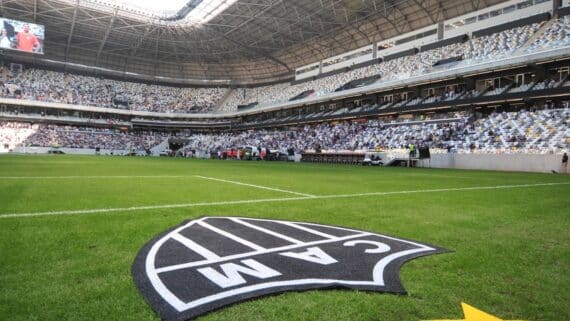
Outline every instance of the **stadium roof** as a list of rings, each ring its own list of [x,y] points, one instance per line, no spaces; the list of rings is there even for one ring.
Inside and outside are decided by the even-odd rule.
[[[503,0],[226,0],[161,0],[162,7],[157,8],[154,0],[152,7],[144,7],[145,1],[121,0],[2,0],[0,7],[0,14],[5,17],[46,25],[45,55],[36,57],[16,52],[4,52],[5,56],[42,64],[49,64],[55,61],[145,75],[189,79],[204,79],[231,80],[238,83],[264,82],[292,76],[295,68],[374,43],[379,41],[498,3]]]

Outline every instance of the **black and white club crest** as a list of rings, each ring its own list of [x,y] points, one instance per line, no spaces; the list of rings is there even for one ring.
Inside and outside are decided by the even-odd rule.
[[[142,295],[163,320],[188,320],[227,305],[262,296],[288,291],[333,288],[345,288],[402,294],[406,293],[399,280],[399,269],[404,262],[417,257],[445,251],[437,247],[375,233],[340,227],[301,222],[231,217],[206,217],[186,222],[163,233],[149,242],[139,251],[132,268],[133,278]]]

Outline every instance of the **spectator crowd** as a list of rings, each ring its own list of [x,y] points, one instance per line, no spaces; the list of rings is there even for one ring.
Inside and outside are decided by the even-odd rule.
[[[120,81],[35,69],[27,69],[21,72],[15,72],[3,71],[2,76],[2,89],[0,93],[0,97],[18,98],[30,100],[71,104],[88,106],[168,113],[202,113],[211,112],[227,91],[227,88],[181,88]]]
[[[421,118],[417,120],[404,119],[388,121],[373,119],[363,123],[346,121],[331,123],[323,123],[269,130],[264,129],[256,130],[210,133],[177,133],[177,139],[187,141],[184,150],[195,150],[207,152],[252,146],[281,151],[292,149],[298,152],[321,150],[326,151],[356,151],[382,149],[388,150],[406,148],[410,143],[458,152],[499,153],[519,152],[524,153],[540,153],[555,152],[568,149],[570,142],[570,109],[566,104],[565,108],[512,112],[494,113],[487,115],[458,113],[453,115],[432,115],[430,119]],[[96,148],[122,150],[145,150],[164,142],[169,134],[157,132],[137,132],[114,129],[38,124],[33,125],[14,122],[1,122],[0,127],[0,145],[19,145],[49,147],[86,148]]]
[[[20,122],[0,122],[0,146],[2,150],[7,151],[21,146],[34,147],[57,147],[87,149],[129,150],[133,149],[139,151],[143,151],[151,148],[159,144],[169,137],[167,134],[156,132],[133,132],[117,129],[86,127],[68,126],[26,123]]]
[[[473,38],[463,43],[458,43],[425,51],[414,55],[402,57],[372,65],[293,85],[283,84],[252,88],[234,90],[221,106],[222,110],[231,111],[238,105],[247,105],[253,103],[257,103],[261,106],[284,102],[301,93],[310,90],[314,90],[314,95],[318,96],[330,93],[351,81],[372,76],[379,76],[377,83],[395,80],[401,80],[429,73],[442,68],[434,66],[437,62],[447,58],[462,57],[462,61],[458,64],[452,64],[453,68],[469,64],[482,63],[507,57],[514,54],[526,44],[547,22],[541,22],[502,31],[486,36]],[[562,21],[552,21],[551,24],[543,34],[537,36],[533,43],[526,49],[527,53],[545,49],[561,47],[570,45],[570,23]]]
[[[570,109],[566,108],[535,111],[527,111],[496,113],[487,116],[459,114],[436,121],[419,121],[383,122],[379,120],[371,120],[365,123],[355,122],[324,123],[299,127],[291,127],[279,130],[264,130],[211,134],[194,134],[188,137],[189,142],[185,148],[189,150],[201,150],[206,151],[225,150],[247,146],[259,146],[280,151],[292,149],[298,152],[321,150],[340,151],[372,150],[379,149],[389,150],[406,148],[410,143],[462,153],[472,152],[483,153],[543,153],[567,150],[570,145]]]
[[[6,97],[81,105],[167,113],[191,113],[228,112],[235,111],[238,106],[258,104],[260,107],[287,101],[294,97],[303,93],[311,93],[306,96],[321,96],[335,91],[351,81],[371,77],[377,82],[400,80],[432,72],[443,68],[434,65],[443,59],[455,57],[464,58],[458,64],[482,63],[520,53],[527,53],[570,45],[570,22],[563,20],[555,20],[546,22],[536,23],[502,31],[486,36],[472,38],[467,41],[425,51],[414,55],[402,57],[316,79],[294,84],[287,83],[249,88],[181,88],[120,81],[43,70],[27,69],[21,72],[3,72],[0,90],[0,97]]]

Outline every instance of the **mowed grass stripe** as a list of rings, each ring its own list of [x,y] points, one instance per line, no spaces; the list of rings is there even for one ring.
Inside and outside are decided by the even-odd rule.
[[[433,193],[483,190],[491,190],[538,187],[564,185],[570,185],[570,182],[560,182],[558,183],[540,183],[512,185],[483,186],[456,188],[446,188],[419,190],[362,193],[348,194],[328,195],[316,196],[318,195],[284,198],[274,198],[245,200],[229,201],[209,202],[178,204],[171,204],[148,206],[138,206],[118,208],[107,208],[83,210],[74,210],[54,211],[31,213],[12,213],[0,214],[0,218],[12,218],[59,215],[74,215],[116,212],[137,211],[159,209],[164,209],[179,208],[233,205],[275,202],[284,202],[308,200],[348,198],[374,196],[380,196],[404,194]]]

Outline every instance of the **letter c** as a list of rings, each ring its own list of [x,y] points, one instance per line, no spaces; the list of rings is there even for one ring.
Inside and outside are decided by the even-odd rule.
[[[374,245],[377,247],[375,248],[367,249],[366,248],[365,253],[375,254],[373,253],[383,253],[388,252],[391,248],[387,244],[379,242],[366,240],[352,240],[354,241],[349,241],[344,243],[343,246],[352,247],[358,244],[365,244]]]

